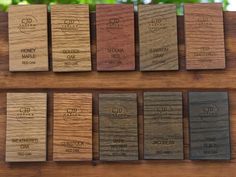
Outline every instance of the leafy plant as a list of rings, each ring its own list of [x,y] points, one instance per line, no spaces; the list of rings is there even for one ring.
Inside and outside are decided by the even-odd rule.
[[[90,4],[90,9],[93,10],[95,9],[95,5],[98,4],[109,4],[124,3],[131,4],[129,3],[139,4],[143,4],[148,1],[142,0],[0,0],[0,10],[7,11],[8,6],[11,4],[55,4]],[[182,12],[182,4],[185,3],[198,3],[203,1],[201,0],[150,0],[151,5],[152,4],[165,3],[173,3],[177,4],[177,10],[178,14],[181,14]],[[222,0],[222,3],[225,10],[228,5],[228,0]],[[216,1],[214,0],[208,0],[208,2],[213,3]]]

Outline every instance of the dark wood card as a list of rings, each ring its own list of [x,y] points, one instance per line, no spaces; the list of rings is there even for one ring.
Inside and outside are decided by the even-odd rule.
[[[78,5],[74,4],[72,5],[51,5],[51,18],[52,40],[52,50],[53,72],[61,72],[82,71],[91,71],[91,64],[90,41],[90,37],[89,14],[89,5]]]
[[[144,95],[144,159],[183,159],[183,119],[182,96],[182,92],[145,92]]]
[[[54,111],[53,144],[53,161],[79,161],[92,160],[92,93],[54,93]]]
[[[226,64],[225,63],[225,50],[224,37],[223,18],[222,5],[219,3],[202,3],[198,4],[184,4],[185,34],[186,58],[186,69],[190,70],[201,69],[224,69]]]
[[[8,18],[9,42],[9,71],[48,71],[48,45],[47,22],[47,5],[13,5],[9,7]]]
[[[99,141],[100,147],[100,160],[109,161],[137,160],[138,160],[138,141],[137,118],[137,95],[134,93],[122,93],[118,94],[99,94],[99,127],[100,143]]]
[[[139,54],[140,62],[140,71],[147,71],[170,70],[178,70],[179,66],[178,65],[178,56],[177,33],[177,25],[176,8],[176,4],[162,4],[158,5],[139,5],[138,9],[139,33],[139,48],[140,56]]]
[[[47,116],[47,93],[7,93],[7,112],[6,135],[6,153],[5,160],[8,162],[18,162],[41,161],[46,161],[46,146]]]
[[[135,44],[134,35],[135,37],[134,30],[134,9],[133,5],[124,4],[106,5],[102,5],[98,4],[96,7],[96,27],[97,49],[97,71],[105,71],[128,70],[135,70]]]
[[[230,142],[229,119],[228,92],[189,92],[189,109],[190,131],[190,159],[195,160],[229,160],[231,157]]]

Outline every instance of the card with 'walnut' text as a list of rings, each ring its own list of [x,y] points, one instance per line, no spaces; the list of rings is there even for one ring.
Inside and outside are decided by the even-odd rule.
[[[129,70],[135,70],[135,44],[134,35],[135,37],[134,30],[134,9],[133,5],[122,4],[108,5],[102,5],[98,4],[96,7],[96,27],[97,49],[97,71],[106,71]]]
[[[89,5],[52,5],[51,8],[51,17],[52,39],[52,50],[53,72],[61,72],[82,71],[91,71],[91,64],[90,41],[90,37],[89,14]]]
[[[139,48],[140,56],[139,54],[140,62],[140,71],[147,71],[170,70],[178,70],[179,66],[178,65],[178,56],[177,33],[177,25],[176,8],[176,4],[162,4],[158,5],[139,5],[138,11],[139,31]]]
[[[99,94],[99,125],[100,143],[99,141],[100,147],[100,160],[109,161],[138,160],[138,142],[137,119],[137,95],[134,93],[120,93],[118,94]]]
[[[183,159],[183,120],[182,99],[182,92],[145,92],[144,95],[144,159]]]
[[[46,141],[47,119],[46,120],[47,112],[47,93],[7,93],[7,116],[6,139],[6,154],[5,158],[7,162],[19,162],[42,161],[46,161]]]
[[[9,7],[8,18],[9,42],[9,71],[48,71],[48,37],[47,30],[48,32],[47,25],[47,5],[13,5]]]
[[[228,160],[231,158],[230,141],[229,120],[229,116],[228,93],[226,92],[189,92],[189,102],[190,138],[190,159],[195,160]]]
[[[53,161],[81,161],[92,160],[92,93],[54,93],[54,109],[53,148]]]
[[[186,69],[190,70],[203,69],[224,69],[226,64],[225,63],[225,55],[224,32],[223,17],[222,6],[220,3],[202,3],[198,4],[184,4],[185,34],[186,58]]]

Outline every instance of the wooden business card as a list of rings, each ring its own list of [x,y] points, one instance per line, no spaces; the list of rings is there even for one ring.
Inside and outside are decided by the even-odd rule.
[[[144,95],[144,159],[183,159],[183,119],[182,96],[182,92],[145,92]]]
[[[9,71],[48,71],[48,47],[47,10],[47,5],[13,5],[9,7],[8,18],[9,42]]]
[[[189,92],[189,103],[190,137],[190,159],[195,160],[230,160],[231,156],[229,124],[229,115],[228,96],[227,92]]]
[[[176,4],[162,4],[158,5],[139,5],[138,9],[139,29],[139,48],[140,56],[139,54],[140,62],[140,71],[147,71],[170,70],[178,70],[179,66],[178,65],[178,56],[177,33],[177,25],[176,8]]]
[[[201,69],[224,69],[226,64],[225,63],[225,52],[224,37],[223,18],[222,5],[219,3],[209,3],[211,4],[203,3],[198,4],[184,4],[185,22],[185,35],[186,57],[186,69],[190,70]]]
[[[46,161],[46,144],[47,116],[47,93],[7,93],[7,107],[6,140],[6,153],[5,160],[8,162],[18,162],[41,161]]]
[[[134,93],[120,93],[118,94],[99,94],[99,121],[100,149],[100,160],[109,161],[138,160],[138,141],[137,118],[137,95]]]
[[[53,140],[53,161],[79,161],[92,160],[92,93],[54,93],[54,117]]]
[[[135,70],[135,44],[134,35],[135,37],[134,30],[134,9],[133,5],[122,4],[108,5],[102,5],[98,4],[96,7],[96,27],[97,49],[97,71],[105,71],[128,70]]]
[[[83,71],[91,71],[91,64],[90,41],[90,37],[89,14],[89,5],[51,5],[51,16],[52,46],[52,50],[53,72],[62,72]]]

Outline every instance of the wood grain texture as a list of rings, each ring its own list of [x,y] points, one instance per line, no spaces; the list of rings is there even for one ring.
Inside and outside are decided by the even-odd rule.
[[[236,84],[231,80],[236,80],[236,58],[235,60],[236,52],[236,40],[235,36],[236,30],[236,12],[224,12],[225,34],[227,66],[225,70],[186,71],[185,66],[185,55],[184,26],[184,21],[182,16],[178,16],[178,39],[180,66],[180,71],[166,72],[142,72],[138,71],[126,72],[98,72],[94,71],[92,72],[74,73],[56,74],[53,72],[23,72],[13,73],[8,71],[9,64],[8,61],[8,32],[7,28],[8,24],[6,13],[0,13],[0,45],[1,43],[0,52],[0,84],[2,89],[17,89],[28,88],[32,89],[43,88],[48,89],[52,88],[61,89],[77,88],[84,89],[138,89],[158,89],[156,88],[180,89],[184,88],[189,89],[199,89],[203,88],[210,89],[236,89]],[[93,68],[96,68],[96,59],[95,20],[95,13],[91,13],[91,18],[92,54]],[[137,58],[139,51],[137,47]],[[220,80],[222,84],[218,84]]]
[[[176,8],[176,4],[162,4],[158,5],[138,5],[139,35],[139,47],[140,71],[148,71],[169,70],[178,70],[179,66],[178,65],[178,56],[177,33],[177,25]]]
[[[183,146],[183,117],[182,96],[182,92],[145,92],[144,95],[144,159],[184,159]]]
[[[135,37],[134,30],[134,9],[133,5],[122,4],[110,5],[102,5],[98,4],[96,7],[96,35],[97,41],[96,39],[97,45],[97,70],[102,71],[106,71],[111,70],[109,71],[124,70],[135,70],[135,42],[134,35]]]
[[[54,93],[54,108],[53,141],[53,161],[79,161],[92,160],[92,93]]]
[[[24,176],[45,177],[76,177],[80,176],[89,177],[102,177],[106,176],[113,177],[157,177],[195,177],[236,177],[236,171],[235,167],[236,161],[236,85],[234,81],[236,80],[236,40],[235,36],[236,32],[236,12],[224,12],[225,43],[226,51],[227,68],[224,70],[185,71],[185,64],[184,16],[177,16],[178,28],[178,38],[180,71],[152,72],[142,72],[138,71],[126,72],[102,72],[70,73],[56,74],[53,72],[24,72],[12,73],[8,71],[8,28],[7,13],[0,13],[0,115],[0,177],[20,177]],[[189,150],[188,109],[184,109],[184,160],[143,160],[143,108],[143,102],[142,97],[143,91],[183,91],[184,108],[187,108],[187,91],[202,90],[206,91],[219,90],[229,90],[230,121],[231,127],[232,161],[193,161],[189,160]],[[48,161],[43,163],[11,164],[4,162],[5,158],[6,95],[8,91],[48,92],[49,97],[48,102],[48,113],[47,142],[48,150],[47,157]],[[140,161],[119,163],[103,162],[99,161],[98,120],[98,99],[97,94],[101,92],[111,92],[126,91],[124,92],[137,91],[138,95],[138,107],[139,157]],[[93,121],[93,162],[63,162],[57,163],[53,162],[53,143],[52,139],[53,135],[53,99],[52,92],[85,92],[92,91],[94,96]],[[96,70],[95,13],[91,13],[92,62],[93,69]],[[139,51],[137,47],[136,55],[138,56]]]
[[[90,41],[90,37],[89,14],[89,9],[88,5],[52,5],[51,8],[51,20],[52,42],[52,51],[53,71],[56,72],[84,71],[91,71],[91,64]]]
[[[46,161],[46,125],[47,109],[47,97],[46,93],[7,93],[7,117],[6,140],[6,162],[19,162],[42,161]]]
[[[190,159],[195,160],[231,160],[230,144],[229,117],[228,94],[227,92],[189,92],[189,108],[190,130]]]
[[[47,20],[47,5],[21,5],[23,6],[12,5],[9,9],[8,20],[9,18],[9,71],[48,71],[48,43]]]
[[[223,19],[222,4],[218,3],[214,4],[201,3],[201,4],[184,4],[185,24],[185,31],[186,53],[186,68],[190,70],[193,69],[224,69],[226,65],[225,62],[225,53],[224,36]]]
[[[122,93],[124,94],[118,93],[120,94],[99,94],[99,128],[100,160],[107,161],[113,161],[134,160],[138,160],[138,142],[137,119],[137,95],[134,93]]]

